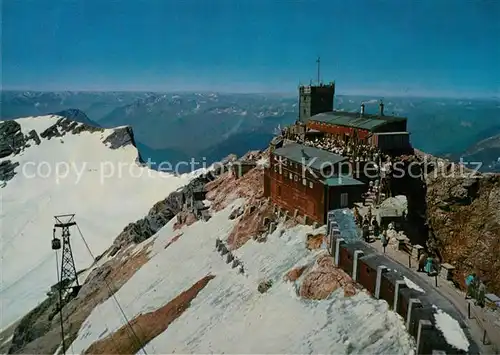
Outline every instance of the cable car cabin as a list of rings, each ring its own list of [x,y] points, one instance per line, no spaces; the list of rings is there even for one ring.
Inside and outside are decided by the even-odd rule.
[[[57,238],[53,238],[52,241],[52,248],[53,250],[57,250],[61,249],[61,243],[60,239]]]

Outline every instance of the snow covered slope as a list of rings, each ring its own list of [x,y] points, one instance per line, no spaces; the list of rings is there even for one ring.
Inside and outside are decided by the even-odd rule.
[[[413,352],[413,341],[406,332],[402,321],[397,314],[389,310],[386,302],[374,299],[364,292],[346,298],[341,290],[335,291],[327,300],[308,300],[300,298],[296,291],[297,283],[283,281],[283,276],[291,269],[311,262],[322,251],[310,251],[305,248],[306,233],[324,232],[324,227],[314,231],[310,226],[285,227],[282,222],[263,244],[252,239],[232,253],[243,262],[245,273],[241,274],[230,266],[215,249],[216,238],[226,241],[237,221],[230,218],[232,211],[248,201],[237,199],[225,209],[215,213],[208,222],[199,221],[178,231],[173,220],[163,227],[153,238],[136,247],[136,253],[144,248],[149,249],[151,258],[116,294],[129,320],[146,313],[162,308],[207,275],[215,276],[199,293],[184,312],[172,319],[172,314],[178,313],[183,304],[176,304],[173,310],[153,315],[148,322],[140,324],[139,335],[158,333],[145,347],[149,354],[184,353],[368,353],[409,354]],[[68,350],[74,353],[81,353],[93,346],[91,353],[107,353],[119,351],[113,346],[119,346],[120,353],[143,352],[123,345],[130,341],[130,333],[119,334],[118,330],[126,324],[113,299],[109,299],[94,309],[82,326],[76,339]],[[265,293],[259,293],[257,286],[261,280],[272,280],[273,286]]]
[[[4,328],[28,312],[44,298],[51,285],[57,283],[55,254],[51,247],[51,243],[54,215],[73,213],[94,254],[98,255],[107,249],[127,224],[144,216],[153,204],[189,181],[193,177],[188,175],[178,176],[159,173],[137,165],[136,160],[138,153],[126,129],[94,129],[54,116],[41,116],[14,120],[20,125],[21,132],[12,133],[18,125],[7,121],[1,123],[10,127],[2,137],[2,158],[0,164],[14,166],[15,176],[5,182],[0,181],[0,187],[1,273],[0,298],[0,329]],[[72,234],[72,243],[77,269],[87,268],[92,261],[77,232]],[[40,138],[39,145],[33,137],[25,145],[24,139],[33,129]],[[12,144],[15,149],[9,154]]]

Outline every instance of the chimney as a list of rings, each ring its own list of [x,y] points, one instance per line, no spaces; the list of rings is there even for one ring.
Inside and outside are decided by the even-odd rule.
[[[365,104],[363,103],[362,102],[361,107],[360,115],[363,116],[365,111]]]
[[[384,105],[381,99],[380,101],[380,105],[379,103],[380,111],[380,116],[384,116]]]

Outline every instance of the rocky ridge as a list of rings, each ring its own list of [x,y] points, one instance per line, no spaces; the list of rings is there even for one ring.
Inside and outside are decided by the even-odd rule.
[[[67,134],[78,134],[82,132],[104,132],[103,128],[94,126],[62,116],[56,123],[49,127],[39,134],[34,130],[29,131],[27,134],[23,134],[21,125],[16,120],[0,121],[0,159],[4,158],[13,157],[21,153],[32,145],[39,145],[43,139],[49,140],[53,138],[65,136]],[[112,149],[116,149],[131,144],[136,147],[133,131],[130,126],[125,126],[114,129],[112,133],[102,142]],[[4,185],[15,176],[19,163],[14,162],[10,159],[5,159],[0,162],[0,182],[3,182],[0,187],[6,186]],[[82,116],[81,110],[68,110],[60,113],[86,122]],[[142,158],[138,152],[138,162],[143,163]]]

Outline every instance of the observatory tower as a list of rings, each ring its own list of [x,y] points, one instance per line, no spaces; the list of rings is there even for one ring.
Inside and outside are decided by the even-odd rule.
[[[318,58],[316,62],[318,67],[317,81],[315,85],[311,84],[307,86],[303,85],[299,86],[299,121],[304,124],[308,123],[309,118],[317,114],[327,112],[333,111],[335,90],[335,82],[331,82],[325,85],[321,80],[320,73],[320,58]]]

